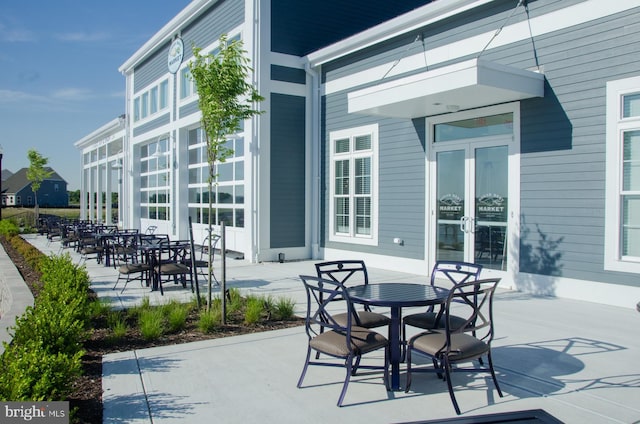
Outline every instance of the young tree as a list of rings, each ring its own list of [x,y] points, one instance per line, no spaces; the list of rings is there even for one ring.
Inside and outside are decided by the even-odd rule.
[[[38,221],[39,215],[38,197],[37,193],[40,188],[42,181],[53,175],[53,171],[49,169],[44,169],[48,162],[48,158],[43,157],[40,153],[33,149],[29,149],[28,152],[28,157],[30,165],[27,171],[27,178],[31,183],[31,187],[34,194],[35,204],[34,213],[36,222]]]
[[[201,53],[201,48],[193,47],[194,59],[189,65],[191,76],[196,85],[199,98],[199,107],[202,113],[201,122],[204,132],[207,149],[209,206],[208,213],[208,230],[211,235],[213,227],[212,210],[213,187],[217,180],[217,164],[225,162],[234,152],[225,145],[229,136],[239,131],[241,122],[262,112],[255,108],[257,103],[264,100],[248,79],[253,70],[249,67],[250,60],[245,56],[246,52],[240,39],[229,41],[224,33],[219,40],[219,52],[214,55]],[[208,297],[207,308],[211,307],[212,273],[212,238],[209,236],[209,258]],[[222,282],[222,323],[226,321],[225,282],[223,277]]]

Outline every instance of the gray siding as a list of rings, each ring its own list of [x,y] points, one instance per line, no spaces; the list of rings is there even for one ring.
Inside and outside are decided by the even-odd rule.
[[[640,53],[640,29],[636,24],[640,18],[640,7],[631,13],[621,14],[547,35],[536,40],[538,56],[544,69],[548,85],[544,99],[530,100],[522,103],[521,209],[522,221],[520,271],[638,286],[637,275],[604,272],[605,168],[605,146],[606,82],[640,74],[640,67],[636,59]]]
[[[210,9],[193,22],[182,31],[182,37],[185,49],[184,56],[184,60],[187,60],[193,56],[192,46],[201,47],[208,45],[219,38],[223,33],[227,33],[244,22],[244,0],[222,0],[212,5]]]
[[[136,126],[133,130],[133,135],[138,136],[154,129],[160,127],[169,123],[170,115],[169,113],[165,113],[152,121],[145,123],[146,124]]]
[[[627,12],[499,48],[488,48],[482,56],[486,59],[523,69],[542,66],[546,77],[545,98],[521,101],[521,243],[520,270],[524,272],[638,286],[637,275],[604,271],[605,147],[605,87],[607,81],[640,75],[640,25],[640,8]],[[346,93],[335,93],[325,97],[324,123],[328,131],[376,122],[380,124],[380,246],[373,248],[339,245],[325,241],[325,246],[409,257],[422,257],[424,226],[424,151],[417,128],[407,121],[348,115]],[[498,28],[511,12],[515,2],[499,1],[407,36],[376,45],[323,67],[323,80],[327,81],[399,59],[403,54],[414,54],[422,50],[421,42],[412,44],[416,33],[424,34],[426,46],[433,47]],[[529,4],[531,18],[581,1],[538,0]],[[327,202],[328,152],[324,150],[325,213]],[[527,18],[521,7],[508,22],[513,23]],[[403,248],[389,244],[393,236],[406,240]],[[323,231],[326,240],[328,218],[324,216],[325,227]],[[415,181],[416,189],[405,181]]]
[[[190,115],[198,112],[199,110],[199,105],[198,101],[194,101],[184,106],[180,107],[179,111],[180,115],[179,113],[180,118],[183,118]]]
[[[222,0],[213,5],[197,19],[183,29],[181,35],[184,45],[184,52],[183,61],[187,60],[193,56],[192,46],[203,47],[218,39],[220,35],[229,31],[243,22],[244,18],[244,0]],[[167,42],[142,63],[135,68],[134,92],[138,92],[159,78],[168,73],[167,64],[167,58],[170,42]]]
[[[378,246],[366,246],[331,242],[328,238],[328,228],[329,216],[325,212],[323,219],[324,246],[332,248],[348,248],[349,250],[416,259],[424,259],[425,209],[425,147],[424,120],[381,119],[348,113],[346,94],[341,93],[325,97],[325,114],[326,132],[323,137],[323,169],[326,177],[330,174],[329,152],[329,132],[346,129],[374,123],[379,123],[379,174],[378,205],[379,211]],[[330,192],[328,179],[324,177],[323,194],[323,212],[328,210]],[[395,237],[403,239],[405,245],[399,246],[392,242]]]
[[[270,182],[271,198],[271,220],[270,224],[271,240],[271,248],[301,247],[305,246],[305,115],[305,97],[277,94],[271,94],[271,152]]]

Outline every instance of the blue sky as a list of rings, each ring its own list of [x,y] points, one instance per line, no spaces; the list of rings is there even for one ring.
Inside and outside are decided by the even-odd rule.
[[[75,142],[125,112],[125,78],[117,69],[153,35],[189,4],[190,0],[173,0],[161,2],[154,0],[42,0],[20,1],[0,0],[0,144],[5,152],[1,166],[14,172],[29,165],[27,151],[33,148],[49,159],[49,163],[68,183],[69,190],[80,189],[81,158],[80,151],[73,146]]]

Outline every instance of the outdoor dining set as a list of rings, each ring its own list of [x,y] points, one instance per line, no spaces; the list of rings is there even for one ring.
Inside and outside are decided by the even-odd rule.
[[[361,370],[379,370],[388,391],[400,391],[400,368],[404,364],[406,380],[403,390],[409,392],[416,372],[432,372],[445,381],[456,413],[461,412],[455,396],[451,373],[461,371],[490,373],[499,396],[503,397],[494,371],[491,353],[491,343],[494,337],[492,309],[493,297],[499,278],[480,279],[481,265],[463,262],[439,261],[434,266],[428,283],[369,282],[366,264],[358,259],[316,263],[316,275],[300,275],[306,291],[307,305],[305,324],[308,343],[304,364],[297,386],[302,388],[309,365],[345,367],[346,376],[336,405],[342,406],[351,377]],[[374,351],[384,351],[384,361],[381,365],[363,364],[361,358]],[[426,358],[430,365],[416,365],[412,360],[416,354]],[[423,307],[420,311],[402,316],[402,308]],[[406,327],[417,327],[418,333],[409,337]],[[377,312],[388,307],[389,315]]]
[[[171,240],[167,234],[156,234],[156,226],[150,226],[143,232],[137,229],[122,229],[112,225],[95,224],[89,221],[58,222],[42,224],[49,242],[59,241],[61,253],[64,249],[73,249],[80,254],[80,262],[93,259],[107,267],[112,267],[118,271],[118,277],[113,288],[115,289],[122,283],[121,294],[125,290],[129,282],[138,281],[153,291],[158,290],[164,295],[164,284],[168,282],[196,291],[198,275],[207,276],[203,269],[208,267],[209,260],[208,253],[209,244],[207,239],[201,244],[195,244],[192,239],[186,240]],[[219,236],[213,235],[211,247],[215,249]]]

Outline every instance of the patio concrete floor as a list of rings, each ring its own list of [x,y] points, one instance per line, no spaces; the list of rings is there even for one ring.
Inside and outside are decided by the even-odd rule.
[[[386,391],[380,374],[361,372],[352,379],[342,408],[335,406],[344,376],[342,368],[310,367],[302,389],[295,388],[306,352],[306,337],[303,326],[282,330],[111,354],[103,357],[104,423],[245,423],[249,422],[292,423],[350,422],[355,423],[407,423],[456,417],[446,385],[433,374],[416,374],[410,393]],[[640,314],[635,310],[567,299],[540,297],[514,291],[500,291],[496,296],[494,307],[497,337],[493,344],[494,364],[504,397],[499,397],[489,375],[456,373],[453,377],[456,395],[464,416],[533,409],[543,409],[565,423],[640,423]],[[248,293],[290,297],[296,302],[296,313],[303,315],[305,308],[304,290],[297,275],[314,273],[313,261],[251,264],[243,260],[227,260],[227,285]],[[173,298],[187,300],[192,298],[191,290],[167,286],[164,297],[133,281],[122,294],[112,288],[117,277],[117,271],[90,261],[86,263],[94,291],[117,307],[129,307],[147,297],[156,305]],[[370,281],[427,282],[427,277],[370,268]],[[24,237],[44,253],[59,252],[59,242],[48,244],[45,236]],[[382,354],[375,354],[366,361],[382,363]],[[402,372],[401,385],[406,380]]]

